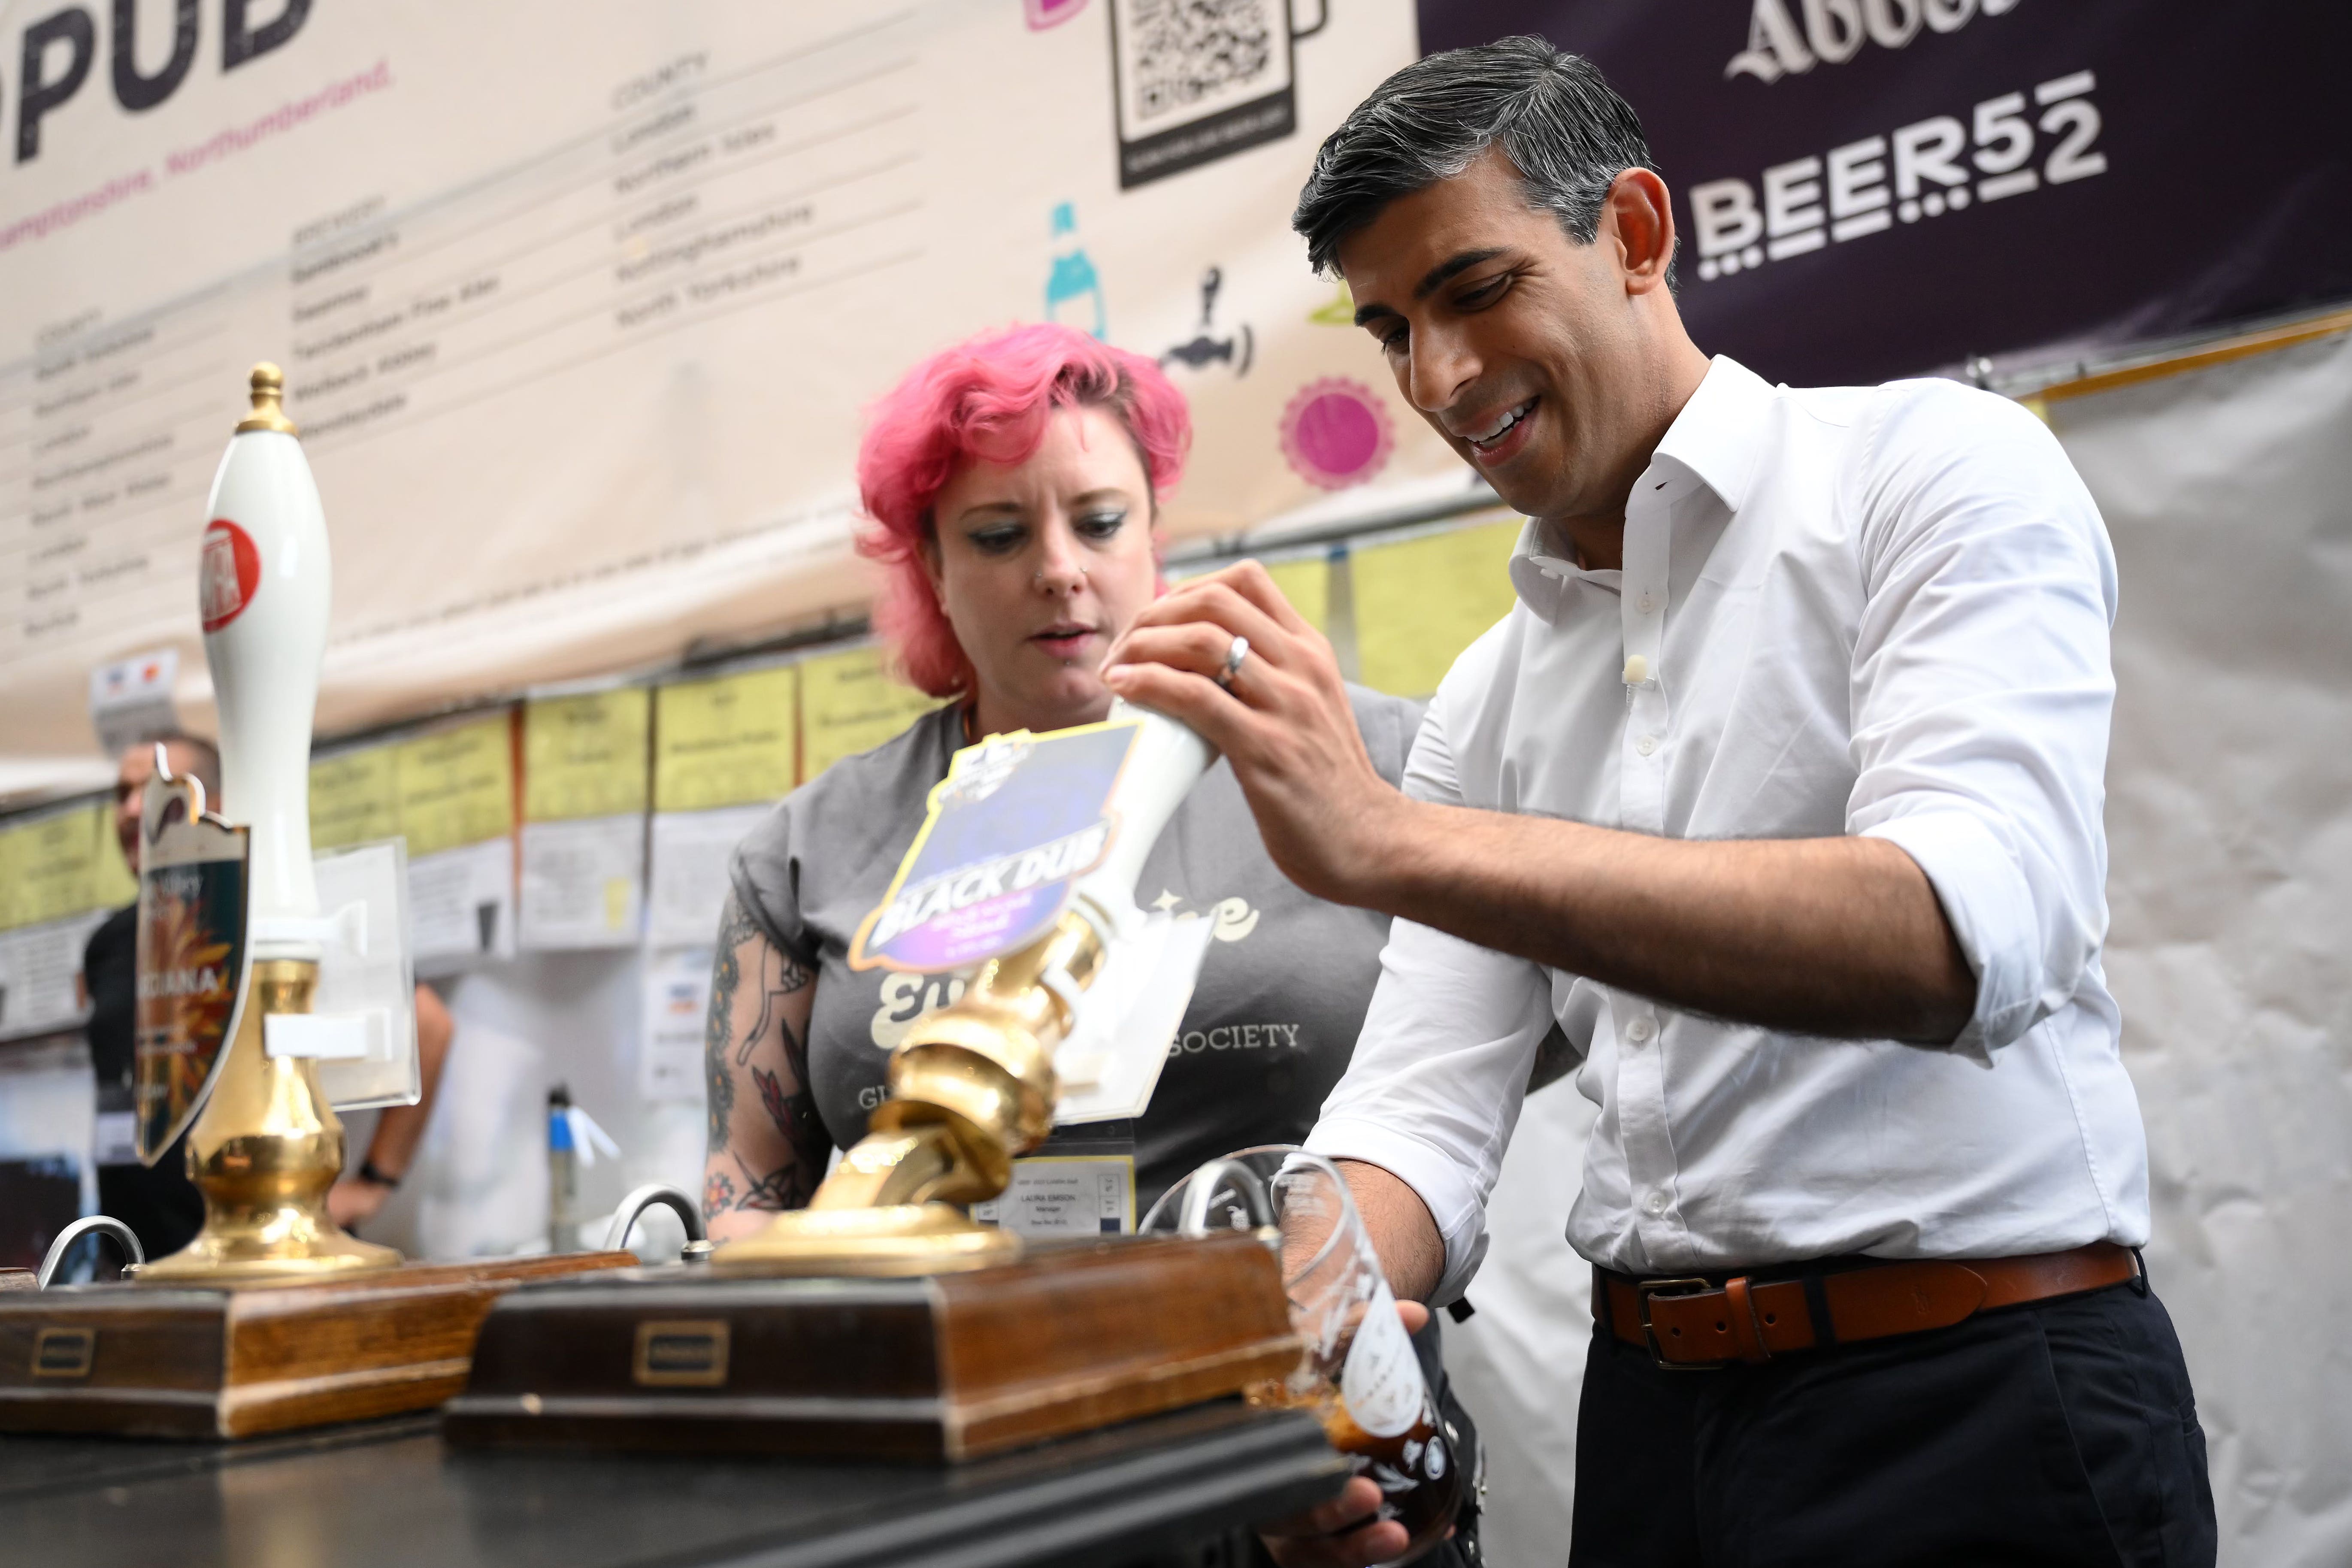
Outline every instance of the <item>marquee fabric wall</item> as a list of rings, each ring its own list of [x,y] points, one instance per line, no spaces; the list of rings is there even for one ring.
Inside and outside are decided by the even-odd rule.
[[[2116,545],[2123,593],[2115,645],[2119,693],[2109,769],[2110,909],[2107,974],[2124,1010],[2126,1055],[2148,1126],[2156,1208],[2148,1267],[2177,1322],[2195,1376],[2223,1530],[2223,1562],[2251,1568],[2331,1568],[2352,1559],[2352,1352],[2332,1307],[2352,1282],[2341,1240],[2352,1231],[2352,339],[2342,332],[2306,344],[2050,403],[2050,416],[2100,504]]]

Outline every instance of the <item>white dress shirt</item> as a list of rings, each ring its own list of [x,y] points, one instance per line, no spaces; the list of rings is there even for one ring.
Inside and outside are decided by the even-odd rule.
[[[1460,1293],[1485,1249],[1484,1213],[1539,1042],[1556,1021],[1581,1058],[1576,1083],[1600,1108],[1567,1236],[1587,1259],[1648,1276],[1858,1254],[1892,1258],[1995,1257],[2063,1250],[2103,1237],[2137,1247],[2149,1230],[2144,1134],[2099,961],[2105,925],[2103,783],[2113,691],[2108,637],[2117,593],[2112,552],[2095,504],[2050,432],[2009,401],[1938,379],[1855,389],[1790,390],[1719,357],[1663,440],[1628,502],[1622,571],[1581,571],[1528,525],[1509,565],[1518,604],[1458,659],[1429,708],[1404,782],[1419,798],[1683,838],[1885,837],[1908,852],[1928,876],[1979,984],[1971,1021],[1949,1047],[1805,1037],[1696,1016],[1399,919],[1351,1067],[1326,1104],[1308,1147],[1389,1169],[1424,1199],[1447,1247],[1441,1300]]]

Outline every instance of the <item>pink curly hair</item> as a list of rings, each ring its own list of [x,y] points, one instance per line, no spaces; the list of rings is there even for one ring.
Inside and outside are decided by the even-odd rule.
[[[1010,465],[1027,459],[1042,443],[1049,416],[1056,408],[1104,407],[1120,419],[1143,461],[1155,505],[1180,480],[1191,438],[1188,405],[1154,362],[1060,325],[1039,324],[989,331],[926,359],[868,409],[868,426],[857,460],[857,479],[869,524],[858,531],[856,550],[886,571],[873,618],[908,681],[931,696],[950,697],[971,691],[977,677],[930,587],[922,551],[933,536],[935,499],[961,465],[975,459]]]

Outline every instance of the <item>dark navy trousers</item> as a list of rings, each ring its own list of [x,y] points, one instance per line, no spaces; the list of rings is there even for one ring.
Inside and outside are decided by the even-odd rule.
[[[1787,1356],[1760,1365],[1695,1372],[1662,1371],[1646,1353],[1595,1331],[1580,1410],[1571,1568],[2017,1568],[2036,1564],[2111,1568],[2212,1568],[2217,1533],[2204,1442],[2182,1353],[2168,1316],[2144,1281],[1988,1312],[1945,1330]]]

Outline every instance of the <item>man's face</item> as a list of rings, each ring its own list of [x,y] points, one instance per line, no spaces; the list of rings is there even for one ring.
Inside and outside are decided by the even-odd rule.
[[[113,800],[115,827],[125,863],[135,876],[140,868],[139,830],[145,786],[153,773],[152,742],[127,746],[120,757]]]
[[[1402,391],[1436,430],[1517,510],[1545,520],[1622,512],[1622,497],[1655,440],[1643,392],[1655,376],[1609,221],[1592,246],[1573,241],[1554,215],[1530,205],[1516,168],[1492,148],[1462,174],[1393,201],[1338,247],[1338,263],[1357,304],[1357,320],[1380,343]]]

